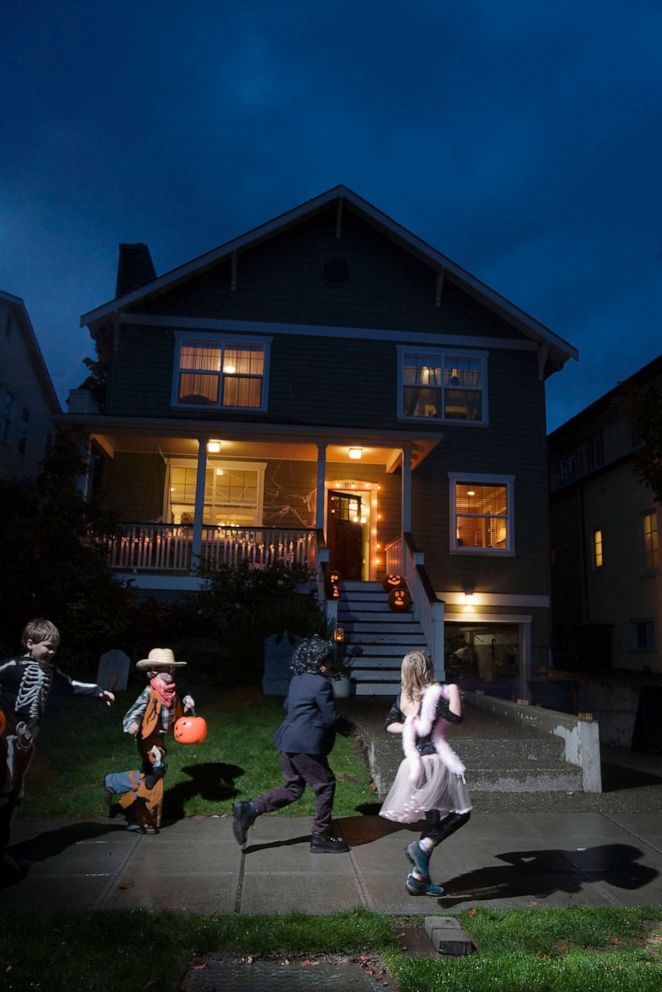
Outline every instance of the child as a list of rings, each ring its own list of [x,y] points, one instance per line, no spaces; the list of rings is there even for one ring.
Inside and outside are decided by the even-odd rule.
[[[414,651],[404,657],[401,668],[401,693],[392,706],[386,719],[386,728],[389,733],[402,733],[405,758],[401,763],[392,786],[380,811],[381,816],[402,823],[411,823],[425,819],[425,825],[419,841],[413,841],[406,849],[406,855],[413,867],[404,884],[411,895],[441,896],[444,891],[442,887],[432,883],[429,871],[429,861],[434,848],[469,820],[471,804],[464,778],[464,765],[445,740],[447,724],[462,722],[462,706],[457,684],[441,685],[434,682],[431,656],[425,651]]]
[[[0,705],[6,720],[6,726],[0,737],[0,858],[4,858],[4,852],[9,843],[13,816],[23,796],[25,778],[33,756],[40,721],[45,711],[51,689],[55,688],[73,695],[92,695],[104,699],[109,706],[114,700],[114,695],[97,684],[83,683],[70,678],[53,664],[60,641],[59,631],[50,621],[36,617],[26,625],[22,634],[22,642],[27,654],[0,662]]]
[[[329,679],[333,666],[334,645],[315,636],[300,642],[293,653],[291,666],[293,673],[284,705],[287,717],[274,736],[274,742],[281,753],[281,764],[284,782],[267,793],[252,800],[233,803],[233,834],[241,847],[246,843],[247,833],[258,815],[287,806],[301,797],[308,783],[316,795],[316,813],[310,845],[311,853],[342,853],[350,850],[344,840],[331,834],[332,806],[335,793],[335,777],[326,759],[334,745],[336,731],[346,732],[347,726],[337,712]]]
[[[109,774],[103,779],[109,804],[114,794],[122,794],[119,802],[127,817],[127,829],[152,834],[157,833],[161,823],[164,789],[163,779],[166,771],[164,736],[174,725],[177,719],[194,708],[194,699],[188,695],[180,701],[172,675],[176,668],[185,666],[186,662],[176,661],[172,649],[156,648],[150,651],[147,659],[140,660],[136,665],[137,670],[146,672],[150,681],[126,714],[123,721],[123,729],[137,740],[142,769]]]

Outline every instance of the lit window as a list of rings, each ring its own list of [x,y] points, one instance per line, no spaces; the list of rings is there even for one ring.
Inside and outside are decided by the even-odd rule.
[[[482,423],[486,421],[486,392],[485,388],[486,356],[481,353],[465,353],[417,350],[399,348],[400,404],[399,415],[406,418],[438,420],[442,421]]]
[[[655,628],[653,619],[636,619],[631,622],[632,645],[635,650],[655,650]]]
[[[642,518],[643,534],[644,566],[647,571],[653,571],[659,568],[659,535],[657,519],[657,514],[654,510],[643,514]]]
[[[203,513],[203,524],[209,526],[260,526],[262,515],[265,464],[209,459],[206,464]],[[194,520],[197,480],[197,467],[192,460],[174,459],[169,462],[169,470],[166,486],[167,519],[172,523],[180,525],[192,525]]]
[[[603,554],[603,535],[601,530],[594,530],[593,535],[593,559],[594,569],[602,568],[604,563]]]
[[[261,410],[266,409],[265,373],[268,347],[268,342],[210,340],[190,339],[181,336],[177,352],[175,404],[200,407],[252,409]]]
[[[514,551],[513,510],[513,477],[463,477],[452,475],[451,480],[451,551],[463,553],[501,553]]]

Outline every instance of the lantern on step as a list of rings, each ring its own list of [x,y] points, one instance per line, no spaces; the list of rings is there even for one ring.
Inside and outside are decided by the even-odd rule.
[[[407,612],[411,610],[412,604],[411,597],[405,585],[404,587],[393,589],[388,593],[388,604],[391,610],[395,612]]]
[[[394,589],[406,588],[406,583],[402,575],[395,573],[387,573],[384,578],[382,584],[383,589],[388,592]]]
[[[176,721],[174,727],[174,738],[179,744],[192,745],[201,744],[205,739],[207,735],[207,724],[204,718],[196,716],[183,716]]]

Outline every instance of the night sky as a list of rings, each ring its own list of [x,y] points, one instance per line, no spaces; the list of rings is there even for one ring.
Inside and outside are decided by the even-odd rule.
[[[662,4],[657,0],[618,2],[455,0],[283,0],[228,2],[3,0],[0,9],[0,288],[24,299],[61,400],[87,374],[80,361],[93,350],[78,317],[114,295],[118,242],[146,241],[159,275],[342,182],[577,347],[581,356],[548,382],[549,428],[557,426],[662,351],[662,74]]]

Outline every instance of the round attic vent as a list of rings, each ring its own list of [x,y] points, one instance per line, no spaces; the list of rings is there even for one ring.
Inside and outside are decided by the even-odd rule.
[[[325,281],[329,284],[336,286],[342,286],[348,282],[351,275],[349,266],[345,260],[340,258],[330,258],[325,261],[322,271]]]

